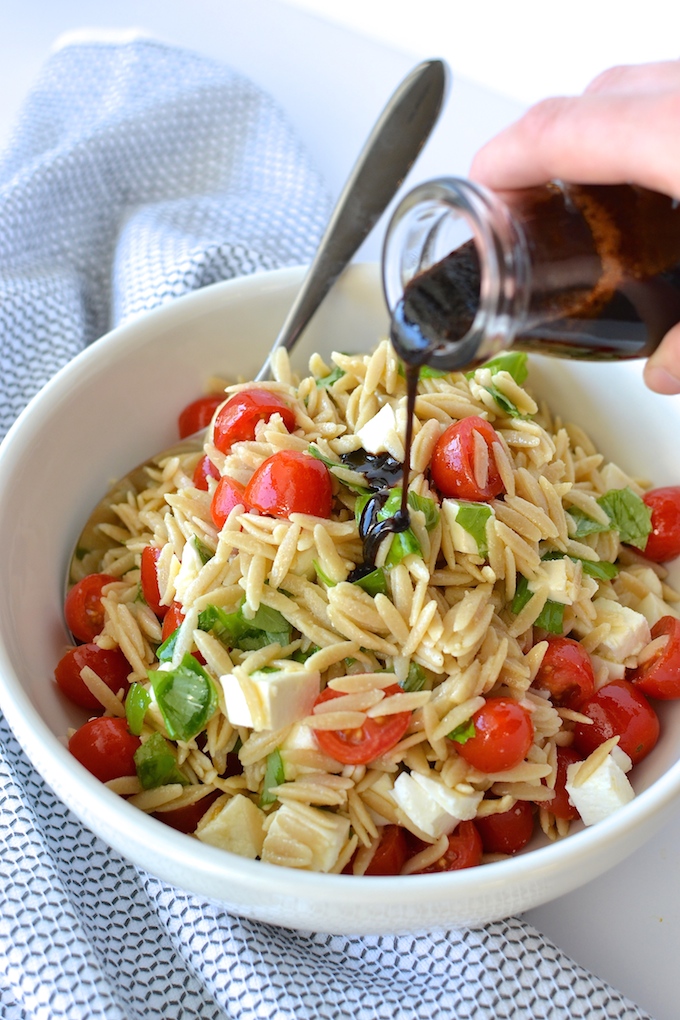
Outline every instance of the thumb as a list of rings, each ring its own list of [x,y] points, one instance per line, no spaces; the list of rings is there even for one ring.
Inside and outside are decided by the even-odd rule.
[[[661,394],[670,395],[680,393],[680,324],[676,324],[666,335],[657,350],[650,356],[644,369],[644,380],[649,389]]]

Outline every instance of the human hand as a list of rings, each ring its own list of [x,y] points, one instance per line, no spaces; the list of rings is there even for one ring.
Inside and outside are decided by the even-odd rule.
[[[521,118],[490,141],[475,155],[469,176],[490,188],[500,190],[538,185],[554,179],[586,184],[611,184],[632,183],[668,194],[680,200],[680,60],[613,68],[598,76],[580,96],[547,99],[530,108]],[[660,393],[671,394],[680,393],[680,328],[679,324],[669,332],[645,365],[644,378],[649,388]]]

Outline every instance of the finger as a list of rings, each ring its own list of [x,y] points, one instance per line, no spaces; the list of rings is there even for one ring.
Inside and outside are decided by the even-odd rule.
[[[665,336],[659,347],[648,360],[644,369],[644,380],[647,386],[655,392],[668,395],[680,393],[680,324],[678,324]]]
[[[648,92],[660,92],[669,90],[680,89],[680,60],[673,60],[635,65],[624,65],[611,68],[598,75],[586,88],[585,93],[622,94]]]
[[[589,93],[579,97],[546,100],[531,108],[525,115],[482,148],[473,161],[470,176],[496,190],[537,185],[553,179],[589,184],[635,183],[680,198],[680,132],[676,129],[680,119],[680,91],[674,92],[630,94]]]

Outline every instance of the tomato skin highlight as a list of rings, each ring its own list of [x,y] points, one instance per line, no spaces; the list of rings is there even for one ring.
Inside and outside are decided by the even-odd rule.
[[[132,669],[120,649],[105,649],[93,643],[87,643],[75,647],[66,652],[55,668],[55,680],[59,688],[73,703],[88,710],[103,711],[103,706],[87,687],[79,674],[85,666],[92,669],[109,688],[115,693],[122,689],[125,695],[129,687],[128,676]]]
[[[245,493],[245,487],[238,481],[224,474],[220,479],[212,497],[210,511],[212,520],[218,530],[222,529],[231,511],[235,506],[242,505],[247,511],[249,507]]]
[[[276,413],[280,415],[288,432],[294,431],[296,424],[295,414],[289,406],[272,391],[254,388],[236,393],[225,403],[216,416],[213,427],[213,443],[222,453],[228,453],[235,442],[254,440],[257,423],[262,420],[267,421]]]
[[[629,670],[626,678],[647,696],[662,700],[671,700],[680,698],[680,620],[669,615],[662,618],[651,628],[652,640],[667,634],[668,639],[666,645],[655,655],[633,670]]]
[[[557,818],[564,820],[577,820],[580,816],[578,810],[571,801],[566,790],[567,769],[570,764],[575,764],[583,760],[582,756],[572,747],[564,747],[558,746],[556,750],[557,756],[557,762],[556,779],[554,789],[554,797],[546,805],[547,810]]]
[[[91,574],[78,581],[69,591],[65,599],[64,612],[66,623],[69,630],[78,641],[86,643],[91,642],[102,631],[104,624],[104,611],[101,600],[103,587],[120,579],[104,574]]]
[[[488,698],[486,702],[472,717],[475,730],[475,735],[462,744],[456,744],[456,749],[459,755],[472,766],[483,772],[490,773],[502,772],[513,768],[524,760],[533,741],[534,729],[529,711],[513,699],[502,697]]]
[[[343,764],[366,764],[389,750],[397,744],[409,727],[412,712],[408,711],[380,717],[368,717],[362,727],[352,730],[317,730],[312,728],[317,743],[322,751]],[[315,706],[342,695],[339,692],[326,687],[317,698]],[[403,692],[395,683],[384,690],[386,697]]]
[[[532,687],[549,691],[553,705],[576,709],[580,702],[594,693],[595,685],[594,673],[589,654],[580,643],[571,638],[550,636],[548,640],[548,646],[532,685]]]
[[[197,463],[193,476],[193,483],[194,487],[202,491],[208,491],[209,486],[208,481],[209,478],[220,479],[219,471],[207,455],[203,455]]]
[[[516,801],[515,805],[505,812],[480,817],[475,819],[475,825],[481,837],[484,852],[512,855],[516,854],[527,845],[533,835],[534,827],[534,813],[532,804],[527,801]]]
[[[399,875],[407,859],[409,851],[405,831],[402,826],[394,824],[384,826],[379,844],[364,874],[368,876],[390,876]]]
[[[330,518],[332,507],[332,486],[330,473],[322,462],[302,452],[282,450],[271,456],[257,468],[245,489],[245,497],[247,504],[263,513],[278,517],[288,517],[293,513],[301,513],[324,518]]]
[[[69,750],[79,762],[101,782],[107,782],[113,779],[137,775],[133,755],[141,743],[139,738],[130,734],[125,719],[102,716],[88,721],[71,736],[68,743]]]
[[[221,793],[217,790],[208,794],[196,802],[183,807],[161,812],[154,812],[152,816],[167,825],[186,834],[194,833],[201,819]]]
[[[489,501],[504,492],[504,485],[498,470],[492,447],[494,443],[500,442],[498,435],[489,422],[478,416],[469,416],[454,423],[445,430],[435,445],[430,464],[430,473],[435,486],[443,496],[472,501]],[[479,434],[487,447],[489,460],[486,484],[481,486],[476,481],[474,468],[475,432]]]
[[[654,710],[638,687],[627,680],[614,680],[600,688],[596,693],[579,706],[579,712],[592,720],[591,724],[575,723],[573,747],[585,758],[602,743],[616,735],[620,736],[619,746],[630,758],[634,765],[641,761],[656,745],[659,734],[659,720]]]
[[[476,826],[476,822],[470,821],[461,821],[449,836],[447,849],[440,859],[415,874],[438,874],[444,872],[464,869],[480,865],[483,851],[482,840]]]
[[[662,563],[676,558],[680,553],[680,485],[651,490],[643,495],[643,501],[651,510],[651,522],[652,530],[648,537],[646,546],[642,552],[645,557],[655,562]]]
[[[178,417],[178,429],[180,440],[208,427],[216,410],[226,399],[224,393],[207,395],[197,399],[185,407]]]
[[[142,551],[140,569],[140,580],[143,596],[148,605],[157,617],[163,618],[167,612],[168,606],[160,604],[161,595],[159,585],[157,569],[157,563],[161,553],[160,548],[147,545]]]

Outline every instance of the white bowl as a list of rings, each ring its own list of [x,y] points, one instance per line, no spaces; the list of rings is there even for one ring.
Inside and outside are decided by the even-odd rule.
[[[51,677],[67,637],[61,611],[67,560],[84,519],[112,480],[149,455],[173,443],[176,412],[202,391],[205,379],[212,374],[254,376],[299,286],[301,270],[272,272],[212,286],[171,303],[107,335],[75,359],[46,386],[17,421],[0,450],[0,704],[19,741],[42,776],[85,825],[137,865],[179,887],[220,902],[237,914],[284,926],[333,933],[393,933],[485,923],[550,901],[593,879],[636,849],[666,821],[680,795],[680,702],[661,705],[662,737],[654,752],[634,771],[635,800],[605,821],[553,845],[535,846],[513,859],[455,873],[391,878],[360,878],[299,872],[239,858],[175,831],[127,804],[100,784],[66,751],[65,732],[85,718],[60,698]],[[533,358],[532,382],[562,416],[582,423],[605,453],[635,475],[648,474],[655,485],[678,483],[676,435],[680,432],[680,401],[652,396],[643,386],[637,366],[577,364]],[[303,367],[311,351],[370,349],[387,327],[377,266],[354,266],[342,277],[300,343],[295,360]]]

